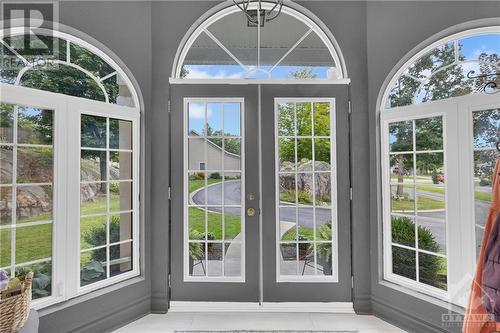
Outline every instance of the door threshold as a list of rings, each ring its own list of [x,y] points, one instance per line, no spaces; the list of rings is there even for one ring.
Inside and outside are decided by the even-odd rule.
[[[209,302],[171,301],[169,311],[172,312],[283,312],[306,313],[347,313],[354,314],[353,302],[267,302],[260,304],[256,302]]]

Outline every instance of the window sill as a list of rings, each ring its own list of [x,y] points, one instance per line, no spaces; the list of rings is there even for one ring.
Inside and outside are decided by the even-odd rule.
[[[142,276],[135,276],[123,281],[104,287],[98,289],[87,293],[76,296],[76,297],[65,300],[56,297],[52,300],[47,300],[47,302],[40,302],[40,305],[34,305],[33,307],[38,310],[41,317],[79,304],[99,297],[114,291],[140,283],[145,281],[145,278]]]
[[[380,280],[379,284],[383,286],[405,294],[411,297],[417,298],[421,300],[443,308],[462,315],[466,312],[463,306],[457,305],[452,303],[424,293],[410,288],[397,283],[386,280]]]

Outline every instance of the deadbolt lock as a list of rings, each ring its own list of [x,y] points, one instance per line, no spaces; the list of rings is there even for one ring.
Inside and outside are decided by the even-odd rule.
[[[247,196],[248,200],[252,201],[255,200],[255,193],[253,192],[249,192]]]
[[[255,216],[256,212],[257,211],[253,208],[248,208],[247,210],[247,214],[250,218],[251,217]]]

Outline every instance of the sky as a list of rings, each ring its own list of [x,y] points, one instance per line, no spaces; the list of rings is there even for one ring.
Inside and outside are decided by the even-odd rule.
[[[227,103],[207,103],[205,108],[205,103],[189,103],[188,110],[189,131],[194,131],[199,134],[203,133],[205,121],[205,110],[206,108],[206,117],[208,125],[215,131],[222,131],[222,125],[224,125],[224,132],[226,135],[237,136],[241,135],[240,127],[241,129],[240,103],[229,102]]]
[[[186,78],[198,78],[202,79],[207,78],[220,78],[231,79],[254,78],[268,78],[269,76],[263,70],[255,70],[255,66],[251,66],[249,75],[246,75],[245,70],[239,65],[185,65],[185,67],[189,72]],[[290,72],[304,68],[301,66],[277,66],[272,72],[272,78],[290,78]],[[315,67],[310,67],[316,75],[317,78],[325,79],[327,76],[327,71],[328,67],[320,66]],[[272,66],[262,66],[261,69],[265,70],[269,70]]]
[[[477,59],[480,54],[484,52],[489,54],[494,53],[500,54],[500,34],[490,34],[486,35],[479,35],[459,40],[462,45],[461,54],[464,55],[467,60]]]

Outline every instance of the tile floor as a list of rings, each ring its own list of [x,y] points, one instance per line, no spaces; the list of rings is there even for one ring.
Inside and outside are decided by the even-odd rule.
[[[112,333],[167,333],[179,330],[275,330],[302,330],[306,331],[317,330],[356,330],[360,333],[395,333],[404,331],[374,316],[347,314],[303,313],[261,313],[257,312],[245,313],[184,313],[150,314],[115,331]]]

